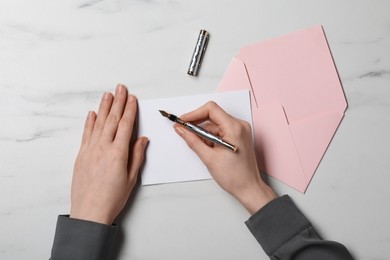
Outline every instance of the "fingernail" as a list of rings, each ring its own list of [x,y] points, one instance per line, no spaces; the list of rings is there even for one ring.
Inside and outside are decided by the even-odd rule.
[[[180,128],[182,127],[176,126],[175,125],[174,129],[178,135],[183,136],[184,135],[184,131]]]
[[[106,100],[109,100],[110,98],[110,93],[109,92],[105,92],[103,97],[105,101]]]
[[[147,137],[144,137],[143,142],[142,143],[144,147],[148,144],[149,140]]]
[[[118,84],[116,90],[118,93],[125,91],[124,90],[124,85],[120,84]]]
[[[133,102],[135,98],[133,95],[128,95],[128,102]]]
[[[93,111],[89,111],[87,115],[87,118],[91,118],[92,116]]]

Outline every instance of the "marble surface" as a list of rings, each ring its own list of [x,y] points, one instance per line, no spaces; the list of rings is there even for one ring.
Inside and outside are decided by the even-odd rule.
[[[390,2],[385,0],[360,1],[297,1],[248,1],[109,0],[70,0],[64,1],[42,0],[0,0],[0,259],[49,259],[57,215],[69,212],[70,183],[74,159],[78,150],[84,119],[89,109],[96,109],[101,95],[105,91],[114,89],[116,83],[123,83],[141,99],[205,93],[214,91],[232,57],[241,46],[319,24],[323,24],[349,105],[345,116],[307,191],[304,196],[273,179],[269,181],[278,194],[290,194],[302,210],[314,224],[323,237],[344,243],[357,259],[388,259],[388,246],[390,242],[390,208],[389,204],[390,140]],[[237,202],[210,180],[196,182],[140,187],[120,221],[121,230],[113,259],[268,259],[243,223],[249,216]],[[211,33],[210,41],[199,77],[190,77],[186,73],[198,33],[203,28]]]

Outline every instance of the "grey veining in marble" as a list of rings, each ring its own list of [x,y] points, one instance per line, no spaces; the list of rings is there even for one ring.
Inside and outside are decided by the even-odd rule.
[[[125,83],[131,92],[143,99],[213,92],[236,51],[244,45],[270,38],[318,24],[323,25],[340,77],[348,103],[348,110],[305,195],[300,194],[275,180],[268,180],[279,194],[289,193],[312,221],[323,236],[344,243],[358,259],[371,260],[388,259],[388,246],[390,242],[390,207],[388,201],[390,197],[390,137],[390,2],[382,0],[364,1],[304,0],[282,1],[242,1],[102,0],[73,0],[63,1],[41,0],[0,0],[0,259],[49,259],[57,214],[69,213],[70,186],[73,163],[78,149],[85,117],[89,110],[96,110],[103,92],[112,91],[117,83]],[[120,217],[121,234],[117,244],[114,259],[268,259],[244,225],[248,215],[242,207],[212,181],[196,182],[140,187],[127,211]],[[189,77],[186,73],[195,42],[200,29],[209,30],[211,37],[198,77]]]

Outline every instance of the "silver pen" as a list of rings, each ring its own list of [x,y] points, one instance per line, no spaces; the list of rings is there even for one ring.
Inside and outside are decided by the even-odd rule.
[[[184,126],[187,129],[201,137],[205,139],[228,149],[234,152],[236,152],[238,148],[238,147],[235,146],[223,140],[217,136],[216,136],[204,129],[199,126],[193,124],[189,122],[186,122],[182,120],[178,117],[174,115],[161,110],[159,110],[162,116],[166,117],[170,120]]]

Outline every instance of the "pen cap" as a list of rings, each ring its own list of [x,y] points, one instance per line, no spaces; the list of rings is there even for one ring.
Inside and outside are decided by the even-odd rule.
[[[187,74],[191,75],[192,76],[197,76],[203,58],[208,42],[209,35],[207,31],[205,30],[201,30],[191,59]]]

